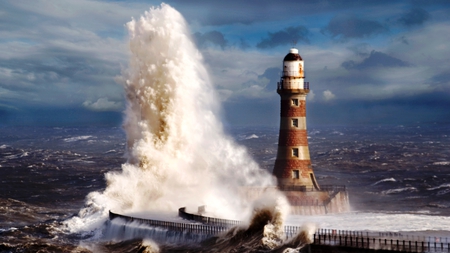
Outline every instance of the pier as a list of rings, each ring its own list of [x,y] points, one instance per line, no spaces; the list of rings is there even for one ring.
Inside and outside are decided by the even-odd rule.
[[[414,233],[402,232],[351,231],[349,230],[325,229],[317,229],[313,236],[313,242],[302,249],[302,252],[315,253],[335,253],[357,252],[361,253],[380,252],[411,252],[424,253],[428,252],[433,253],[450,252],[450,239],[446,237],[442,237],[420,236]],[[185,222],[173,222],[157,220],[138,218],[109,212],[109,218],[111,221],[117,218],[123,219],[127,224],[132,222],[158,228],[164,229],[169,235],[175,232],[182,233],[190,238],[196,238],[204,240],[224,233],[233,227],[241,224],[241,221],[214,218],[185,212],[187,210],[183,207],[179,209],[179,216],[187,221]],[[286,241],[296,236],[302,231],[302,227],[296,226],[284,226]],[[196,235],[200,237],[191,237]]]

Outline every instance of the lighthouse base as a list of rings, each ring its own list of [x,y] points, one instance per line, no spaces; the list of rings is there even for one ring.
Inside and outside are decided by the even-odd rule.
[[[300,215],[320,215],[334,213],[342,213],[350,211],[350,206],[348,194],[344,186],[328,186],[320,188],[322,190],[318,190],[303,188],[288,190],[281,190],[276,187],[264,188],[246,188],[241,192],[244,196],[243,197],[249,201],[253,201],[261,197],[264,193],[279,190],[285,195],[289,202],[291,207],[291,214]]]
[[[300,191],[282,191],[286,196],[288,200],[291,205],[291,214],[302,215],[317,215],[333,213],[341,213],[350,211],[350,207],[348,195],[347,191],[328,192],[324,191],[298,192]]]

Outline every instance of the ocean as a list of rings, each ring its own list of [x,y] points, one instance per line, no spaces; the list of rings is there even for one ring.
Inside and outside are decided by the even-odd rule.
[[[253,127],[224,129],[220,117],[220,100],[199,52],[192,40],[188,26],[182,15],[167,4],[152,8],[138,19],[133,19],[126,24],[129,36],[130,64],[115,80],[123,86],[126,102],[122,127],[23,127],[1,126],[0,131],[0,251],[5,252],[279,252],[297,252],[317,228],[345,230],[421,232],[426,236],[448,237],[450,200],[449,195],[450,142],[448,125],[426,124],[407,126],[309,127],[309,143],[312,164],[318,183],[324,185],[347,185],[352,211],[348,213],[317,216],[290,216],[286,198],[278,192],[263,195],[258,201],[250,202],[241,197],[242,187],[272,187],[277,184],[271,173],[277,152],[278,128]],[[200,242],[173,241],[169,235],[154,237],[150,234],[133,237],[133,230],[122,238],[108,220],[109,211],[143,218],[183,222],[177,215],[178,208],[186,207],[189,212],[205,205],[208,216],[245,221],[249,226],[236,227],[219,237]],[[304,226],[293,245],[286,242],[283,233],[283,225]]]
[[[444,237],[450,237],[450,146],[449,125],[398,126],[322,127],[309,129],[309,140],[312,164],[319,184],[344,184],[348,188],[352,212],[317,216],[288,216],[285,224],[299,226],[312,222],[316,227],[345,230],[374,231],[412,231],[424,236],[439,234]],[[126,135],[121,127],[0,127],[0,168],[2,188],[0,192],[0,252],[137,252],[147,245],[158,243],[140,239],[111,242],[102,237],[102,225],[95,229],[86,225],[86,231],[71,232],[66,221],[79,215],[79,211],[85,206],[86,196],[91,192],[104,190],[106,186],[105,172],[121,171],[121,165],[126,162],[125,152]],[[278,132],[276,128],[253,128],[247,127],[226,130],[236,143],[245,147],[262,169],[271,170],[275,161]],[[182,252],[190,247],[185,245],[175,248],[160,244],[160,252]]]

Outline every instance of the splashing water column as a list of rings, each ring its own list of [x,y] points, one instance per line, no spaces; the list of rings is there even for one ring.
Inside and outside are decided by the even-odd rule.
[[[277,92],[281,98],[280,124],[278,146],[277,156],[273,173],[277,178],[280,189],[285,189],[291,186],[299,186],[312,187],[319,190],[311,164],[307,137],[306,120],[306,97],[309,92],[309,82],[305,82],[304,71],[304,62],[296,48],[292,48],[283,60],[283,70],[281,78],[277,88]]]

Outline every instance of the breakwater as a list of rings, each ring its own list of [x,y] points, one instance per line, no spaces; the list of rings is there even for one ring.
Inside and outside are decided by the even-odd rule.
[[[420,236],[403,232],[348,231],[350,230],[324,229],[317,229],[313,236],[313,242],[302,250],[302,252],[311,252],[315,253],[330,252],[400,252],[450,252],[450,239],[446,237],[440,237]],[[166,237],[177,238],[176,241],[180,242],[184,240],[195,241],[200,241],[227,232],[230,228],[240,225],[241,221],[221,219],[188,213],[186,212],[185,208],[179,208],[179,216],[183,219],[196,222],[196,223],[173,222],[157,220],[138,218],[114,213],[110,211],[109,215],[110,221],[119,218],[126,222],[121,225],[123,229],[128,224],[138,224],[150,226],[146,232],[140,232],[138,237],[142,237],[146,233],[153,233],[158,230],[157,234],[160,238],[163,233]],[[284,231],[286,236],[286,240],[293,238],[302,231],[302,227],[296,226],[284,226]]]

